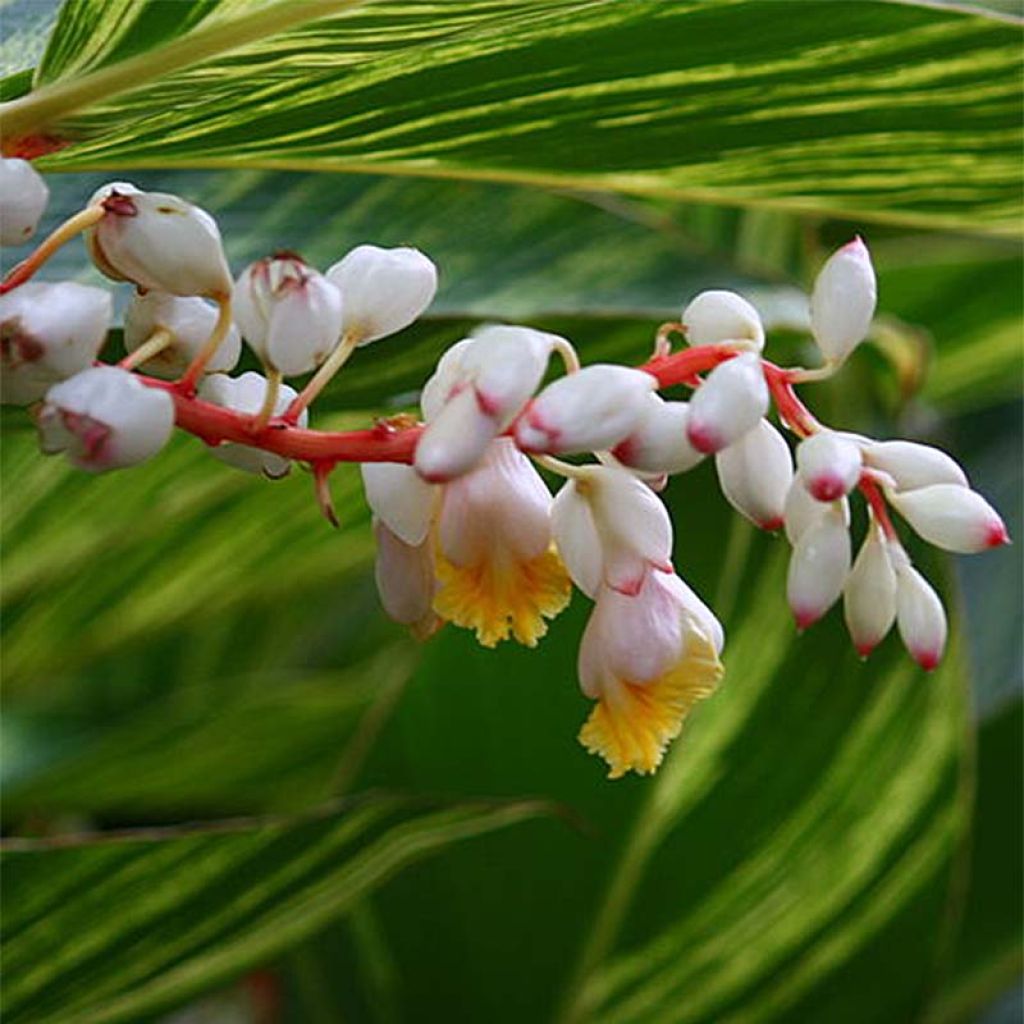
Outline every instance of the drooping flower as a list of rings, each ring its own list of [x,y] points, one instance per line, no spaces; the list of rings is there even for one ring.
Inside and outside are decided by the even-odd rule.
[[[788,601],[799,628],[804,629],[822,617],[842,594],[850,567],[851,548],[845,508],[839,501],[822,506],[823,512],[807,525],[796,541],[790,560],[787,583]]]
[[[913,490],[941,483],[968,486],[968,479],[963,470],[953,458],[938,448],[914,442],[897,441],[870,442],[862,446],[863,457],[866,464],[885,473],[892,479],[896,490]]]
[[[442,618],[475,631],[480,644],[490,647],[510,636],[526,646],[534,646],[547,630],[545,619],[555,617],[569,602],[570,588],[567,572],[551,543],[551,493],[532,465],[507,437],[492,442],[478,467],[443,486],[438,517],[435,555],[438,586],[433,607]]]
[[[935,591],[927,581],[912,565],[900,547],[893,550],[897,580],[897,625],[903,643],[913,658],[927,671],[935,669],[942,659],[947,637],[947,623],[942,603]]]
[[[762,370],[760,357],[754,353],[745,353],[715,367],[694,394],[689,404],[690,411],[687,433],[690,444],[696,449],[706,454],[717,452],[733,443],[758,424],[768,410],[769,394]]]
[[[140,369],[154,376],[172,380],[181,375],[203,349],[214,330],[218,315],[218,310],[199,297],[183,297],[155,291],[134,295],[125,311],[124,324],[124,342],[127,352],[134,352],[159,330],[166,330],[171,336],[170,342],[156,354],[140,364]],[[231,325],[228,333],[204,367],[204,373],[228,373],[235,367],[241,354],[241,339],[235,326]]]
[[[890,494],[889,499],[893,506],[922,538],[945,550],[965,554],[975,553],[1009,543],[1009,535],[1001,517],[981,495],[959,484],[941,483],[917,489]]]
[[[5,404],[25,405],[41,399],[52,385],[90,367],[105,342],[110,323],[112,309],[111,296],[101,289],[72,282],[50,283],[30,282],[0,297],[0,359],[3,371],[0,377],[0,399]]]
[[[342,333],[364,345],[399,331],[416,320],[432,301],[437,288],[437,271],[432,261],[417,249],[408,247],[387,249],[372,245],[359,245],[327,270],[326,277],[341,291],[343,312]]]
[[[783,525],[786,498],[793,480],[793,464],[789,448],[781,434],[766,419],[762,419],[757,425],[715,456],[716,468],[722,492],[733,507],[756,525],[765,530],[777,530]]]
[[[174,424],[174,403],[168,392],[149,388],[127,370],[105,365],[89,368],[51,387],[37,416],[42,451],[47,454],[65,453],[75,467],[91,472],[100,472],[135,465],[148,459],[161,450],[170,438]]]
[[[0,158],[0,246],[15,246],[26,242],[34,233],[48,202],[49,190],[43,179],[27,160],[15,158]]]
[[[139,287],[184,296],[203,296],[224,301],[231,293],[231,276],[223,251],[220,233],[214,220],[207,212],[179,197],[167,193],[144,192],[127,183],[116,182],[97,190],[89,204],[102,206],[105,215],[85,233],[87,248],[98,269],[111,279],[131,282]]]
[[[697,465],[705,456],[690,444],[686,434],[690,408],[686,402],[666,401],[652,391],[648,396],[639,420],[628,436],[614,447],[613,454],[621,463],[642,472],[674,474],[687,471]]]
[[[628,596],[602,584],[597,591],[595,607],[582,638],[578,666],[583,693],[598,702],[578,735],[585,749],[602,757],[609,766],[609,778],[617,778],[630,771],[648,775],[661,764],[667,744],[679,734],[687,714],[698,701],[710,695],[723,673],[715,642],[694,611],[695,597],[675,574],[651,569],[645,574],[637,593]]]
[[[858,653],[866,658],[888,633],[896,618],[897,579],[888,544],[880,527],[872,520],[844,587],[844,615],[849,634]]]
[[[235,378],[218,372],[206,376],[199,385],[198,398],[244,414],[254,414],[263,406],[268,382],[264,376],[254,371],[248,371]],[[272,479],[278,479],[288,474],[292,463],[282,456],[251,446],[226,441],[209,449],[212,455],[221,461],[238,469]],[[280,385],[273,414],[281,415],[296,395],[295,390],[286,385]],[[298,421],[298,426],[305,427],[308,422],[308,413],[304,410]]]

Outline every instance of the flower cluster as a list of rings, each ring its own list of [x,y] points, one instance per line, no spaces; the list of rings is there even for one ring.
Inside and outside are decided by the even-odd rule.
[[[233,281],[213,217],[181,198],[116,182],[96,192],[84,209],[59,227],[0,284],[3,402],[32,406],[44,453],[63,452],[75,466],[93,473],[138,464],[162,449],[176,425],[202,439],[224,463],[276,480],[297,460],[311,467],[321,508],[333,521],[328,476],[339,463],[359,462],[377,544],[376,581],[386,613],[424,639],[448,622],[472,630],[485,647],[510,639],[534,647],[577,587],[594,604],[577,659],[580,687],[595,704],[579,735],[583,745],[606,760],[611,776],[655,771],[694,703],[712,693],[722,674],[723,626],[672,565],[673,527],[659,493],[668,478],[712,457],[727,502],[762,530],[783,530],[792,547],[786,594],[799,629],[807,628],[842,597],[850,639],[865,657],[895,625],[912,656],[927,670],[939,663],[947,636],[944,610],[934,590],[912,564],[890,517],[893,510],[924,540],[953,552],[976,552],[1008,542],[1005,525],[950,456],[932,447],[907,441],[880,441],[823,427],[800,400],[794,386],[834,374],[870,330],[877,287],[868,249],[859,237],[833,254],[820,271],[810,298],[811,328],[824,364],[817,369],[783,368],[763,358],[765,332],[757,309],[733,291],[705,291],[656,334],[653,356],[639,368],[602,364],[583,366],[568,339],[523,326],[486,325],[446,350],[420,394],[420,417],[403,415],[348,434],[309,430],[308,407],[357,349],[406,328],[430,305],[438,283],[434,264],[416,249],[360,245],[322,273],[287,251],[256,261]],[[113,316],[107,291],[75,284],[29,281],[54,250],[80,232],[99,271],[136,288],[124,318],[125,357],[116,365],[97,362]],[[0,165],[2,241],[9,245],[31,235],[44,210],[48,189],[28,163],[8,159]],[[868,527],[856,559],[852,557],[849,500],[856,491],[867,501]],[[245,340],[264,370],[231,377]],[[689,401],[665,400],[658,392],[681,383],[693,390]],[[298,391],[284,380],[309,375]],[[556,355],[564,372],[551,378]],[[795,458],[783,430],[796,438]]]

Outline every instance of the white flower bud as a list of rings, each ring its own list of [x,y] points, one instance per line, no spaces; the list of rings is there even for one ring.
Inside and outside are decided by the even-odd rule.
[[[794,478],[786,497],[784,508],[785,531],[790,544],[795,546],[799,539],[808,528],[822,517],[833,504],[819,502],[810,495],[799,479]],[[844,515],[844,525],[849,526],[850,521],[849,502],[844,497],[839,503]]]
[[[1008,533],[1000,516],[980,494],[958,484],[936,484],[925,488],[887,495],[890,503],[921,537],[944,550],[965,554],[975,553],[1009,543]]]
[[[527,451],[557,454],[602,450],[614,447],[633,431],[648,408],[647,399],[657,386],[656,379],[643,371],[606,364],[595,364],[556,380],[543,390],[528,407],[516,425],[516,437],[520,447]]]
[[[825,513],[808,527],[798,539],[790,560],[787,587],[787,597],[798,626],[802,630],[814,623],[824,615],[841,594],[850,568],[851,552],[850,540],[843,507],[838,503],[825,507]]]
[[[870,466],[886,473],[893,479],[897,490],[911,490],[942,483],[969,486],[966,474],[955,460],[946,453],[935,447],[907,441],[872,442],[863,447],[864,461]]]
[[[900,635],[906,648],[912,656],[925,670],[930,671],[937,667],[943,655],[947,633],[946,616],[941,602],[935,591],[919,572],[904,558],[901,564],[897,564],[897,623]]]
[[[880,529],[872,522],[846,582],[844,590],[844,615],[848,630],[858,654],[865,658],[888,633],[896,617],[896,603],[897,581],[888,548]]]
[[[476,341],[472,336],[458,341],[444,352],[439,360],[431,377],[426,381],[420,396],[420,404],[424,420],[429,423],[435,418],[450,398],[465,386],[468,376],[463,367],[463,362]]]
[[[767,419],[762,419],[755,427],[715,456],[716,468],[722,492],[733,507],[756,525],[765,530],[776,530],[783,526],[786,498],[793,480],[792,459],[788,445],[778,430]]]
[[[686,435],[689,412],[687,402],[666,402],[655,393],[650,393],[645,404],[645,410],[633,431],[613,449],[613,454],[623,464],[643,472],[673,474],[687,471],[699,463],[704,456],[690,445]]]
[[[857,237],[852,241],[836,251],[826,262],[817,276],[810,302],[812,329],[815,340],[828,362],[841,363],[867,335],[874,313],[877,298],[875,273],[867,246]]]
[[[243,336],[267,368],[276,370],[288,377],[306,373],[322,363],[339,343],[342,320],[342,298],[336,286],[296,256],[284,254],[255,261],[241,274],[235,285],[233,299],[234,316]]]
[[[0,381],[0,400],[5,404],[25,405],[41,399],[52,385],[90,367],[95,360],[106,339],[111,317],[112,305],[110,295],[104,290],[71,282],[51,283],[29,282],[0,297],[0,359],[3,371]]]
[[[253,370],[231,378],[225,374],[212,374],[203,378],[197,392],[200,399],[242,414],[255,415],[262,407],[268,383],[265,377]],[[227,464],[244,471],[274,479],[287,475],[291,467],[290,461],[282,456],[253,447],[226,441],[209,449],[212,455]],[[282,383],[272,415],[282,415],[297,395],[296,390]],[[308,423],[308,411],[304,409],[298,420],[298,426],[305,427]]]
[[[360,466],[367,503],[374,514],[404,544],[418,546],[426,540],[435,511],[438,489],[424,481],[411,466],[394,463],[364,463]]]
[[[173,400],[167,392],[148,387],[128,371],[110,365],[89,368],[50,388],[37,419],[42,451],[47,454],[64,452],[74,466],[92,473],[140,464],[162,449],[172,434],[175,414]]]
[[[753,353],[745,353],[715,367],[695,393],[689,404],[688,438],[693,447],[706,454],[714,453],[733,443],[758,424],[768,409],[769,394],[762,370],[760,357]]]
[[[391,619],[412,628],[414,635],[424,639],[438,627],[439,621],[432,609],[435,587],[434,564],[430,544],[409,545],[396,536],[382,521],[374,519],[373,527],[377,545],[375,579],[382,606]]]
[[[185,296],[203,296],[225,300],[231,293],[231,276],[223,251],[219,229],[209,213],[172,194],[143,192],[123,183],[114,183],[96,192],[91,204],[101,204],[106,215],[85,233],[87,248],[98,269],[112,279],[129,281],[141,288]]]
[[[764,345],[764,329],[758,312],[746,299],[734,292],[725,290],[710,290],[701,293],[692,300],[682,313],[682,321],[688,342],[695,346],[714,344],[730,341],[751,341],[758,352]]]
[[[200,297],[181,297],[158,291],[150,291],[143,294],[135,294],[125,310],[124,321],[124,344],[128,352],[136,351],[157,329],[165,329],[173,335],[171,343],[155,356],[141,364],[140,369],[154,376],[172,380],[180,376],[200,352],[213,331],[218,316],[217,309]],[[204,373],[227,373],[235,367],[241,354],[241,339],[237,329],[233,324],[204,369]]]
[[[358,338],[360,346],[398,332],[418,318],[431,302],[437,289],[437,273],[433,262],[417,249],[406,247],[387,249],[368,244],[357,246],[327,270],[326,277],[341,291],[343,308],[342,332],[348,336]]]
[[[48,202],[49,190],[44,180],[28,161],[15,158],[2,158],[0,162],[0,246],[15,246],[27,241],[34,233]]]
[[[824,502],[834,501],[849,493],[856,487],[861,475],[862,461],[861,451],[858,445],[832,431],[823,430],[801,441],[796,450],[796,459],[799,477],[804,486],[815,499]]]

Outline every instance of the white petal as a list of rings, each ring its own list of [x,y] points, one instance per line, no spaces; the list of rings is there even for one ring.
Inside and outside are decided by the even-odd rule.
[[[724,646],[725,636],[723,627],[711,609],[683,579],[674,573],[663,573],[658,576],[666,586],[674,591],[681,605],[696,621],[699,627],[711,641],[717,653],[721,654]]]
[[[467,338],[459,341],[446,350],[439,361],[432,376],[427,380],[420,397],[420,402],[424,420],[428,423],[433,420],[464,381],[466,375],[463,369],[463,362],[467,357],[472,346],[476,344],[476,338]]]
[[[799,478],[810,494],[819,501],[826,502],[834,501],[850,493],[856,486],[860,478],[862,466],[861,449],[857,444],[831,431],[823,430],[801,441],[797,447],[796,456]]]
[[[775,530],[783,525],[786,498],[793,480],[792,458],[786,440],[767,420],[763,419],[755,427],[715,456],[717,473],[723,494],[734,508],[762,529]]]
[[[328,270],[326,275],[341,291],[344,314],[342,328],[344,334],[359,338],[361,345],[398,332],[416,320],[432,301],[437,288],[437,271],[431,260],[415,248],[403,247],[387,249],[371,245],[359,245]]]
[[[432,558],[429,543],[416,546],[405,544],[380,521],[375,521],[374,530],[377,546],[375,578],[382,605],[391,619],[403,624],[413,626],[422,624],[431,617],[435,583]]]
[[[619,461],[632,468],[647,472],[672,474],[687,471],[699,463],[705,457],[690,445],[686,435],[688,419],[688,404],[683,402],[666,402],[656,394],[650,393],[644,412],[631,434],[616,446],[613,453]]]
[[[813,499],[799,479],[794,479],[787,493],[784,509],[785,531],[790,544],[795,545],[806,530],[820,519],[832,505]],[[844,516],[844,525],[849,526],[850,521],[849,502],[844,497],[839,503]]]
[[[517,422],[516,435],[519,444],[524,450],[557,454],[611,449],[632,432],[647,408],[647,397],[658,386],[655,378],[641,371],[621,366],[595,364],[556,380],[543,390]]]
[[[818,274],[810,301],[812,329],[816,341],[828,361],[837,362],[843,361],[866,336],[870,327],[876,304],[876,278],[869,251],[861,239],[857,237],[832,255]]]
[[[393,463],[363,463],[360,468],[368,504],[375,515],[405,544],[415,546],[422,544],[427,537],[433,517],[438,488],[425,482],[411,466]]]
[[[753,353],[746,353],[716,366],[695,393],[689,404],[688,438],[693,447],[706,454],[716,452],[733,443],[758,424],[768,408],[769,395],[762,370],[760,357]]]
[[[732,341],[752,341],[759,352],[764,347],[764,330],[758,312],[746,299],[734,292],[725,290],[710,290],[701,293],[692,300],[683,312],[682,319],[688,342],[696,346]]]
[[[918,571],[907,563],[897,567],[897,624],[904,645],[919,664],[928,671],[935,668],[941,660],[945,647],[947,632],[946,616],[941,602],[934,590]]]
[[[822,617],[841,594],[850,568],[851,555],[849,534],[842,509],[837,503],[826,507],[826,513],[808,527],[796,543],[790,561],[787,585],[787,598],[798,625],[802,630]]]
[[[937,448],[922,444],[898,440],[869,443],[863,449],[864,458],[867,464],[888,474],[894,481],[898,490],[911,490],[942,483],[968,486],[968,480],[963,470],[951,456]]]
[[[414,465],[423,479],[432,483],[445,482],[471,470],[480,460],[499,430],[495,420],[482,410],[472,387],[467,387],[447,402],[427,425],[417,444]]]
[[[27,160],[11,158],[0,160],[0,246],[17,246],[27,241],[34,233],[48,202],[49,190],[43,179]]]
[[[552,532],[560,556],[576,586],[590,598],[595,599],[603,577],[603,557],[601,543],[588,501],[580,494],[574,482],[570,480],[565,483],[555,496],[552,508]]]
[[[936,484],[928,487],[889,495],[890,502],[920,536],[931,543],[945,550],[964,554],[975,553],[1008,543],[1009,539],[1005,525],[998,514],[981,495],[959,484]]]
[[[896,618],[896,574],[883,537],[878,527],[872,523],[844,586],[844,617],[852,640],[859,654],[865,658],[888,633]]]

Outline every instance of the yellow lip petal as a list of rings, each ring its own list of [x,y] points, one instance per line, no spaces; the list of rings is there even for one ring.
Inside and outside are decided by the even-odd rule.
[[[695,704],[712,693],[723,674],[723,669],[711,641],[695,631],[690,637],[683,658],[669,671],[654,681],[642,684],[622,681],[601,698],[579,733],[579,740],[589,752],[600,755],[609,765],[609,778],[618,778],[631,770],[641,774],[652,774],[660,764],[669,742],[679,734],[686,716]]]
[[[546,618],[554,618],[567,604],[572,593],[569,577],[560,559],[552,548],[537,557],[526,561],[497,557],[464,567],[453,565],[438,551],[436,563],[436,573],[439,587],[434,600],[434,609],[439,616],[458,625],[475,630],[478,640],[483,646],[492,647],[511,636],[524,645],[534,647],[547,630]]]

